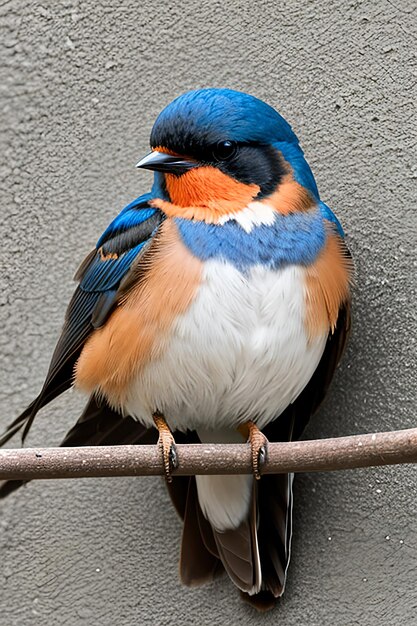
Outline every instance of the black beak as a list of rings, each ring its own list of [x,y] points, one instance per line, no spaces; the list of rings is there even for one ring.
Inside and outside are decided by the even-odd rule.
[[[137,163],[136,167],[157,171],[178,174],[182,174],[191,169],[196,167],[200,164],[193,159],[172,155],[154,150],[143,158]]]

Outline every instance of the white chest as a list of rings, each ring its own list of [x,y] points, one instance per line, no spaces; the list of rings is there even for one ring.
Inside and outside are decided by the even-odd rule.
[[[150,362],[135,379],[131,386],[125,408],[132,415],[146,424],[152,424],[152,414],[156,409],[163,413],[172,429],[212,429],[231,428],[250,419],[256,421],[261,428],[281,413],[299,394],[310,379],[323,353],[327,334],[309,341],[305,329],[305,291],[303,267],[294,266],[274,271],[258,266],[245,276],[232,266],[218,261],[206,263],[203,282],[193,303],[187,313],[176,320],[162,356]]]

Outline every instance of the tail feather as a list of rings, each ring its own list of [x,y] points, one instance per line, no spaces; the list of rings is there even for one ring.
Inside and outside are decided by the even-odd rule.
[[[219,554],[226,571],[231,579],[238,588],[250,594],[259,590],[258,584],[260,579],[256,576],[257,567],[254,564],[254,552],[252,542],[252,534],[250,531],[250,524],[248,520],[244,520],[240,526],[236,529],[223,531],[225,532],[214,531],[214,535]]]
[[[34,420],[39,410],[41,409],[61,394],[68,390],[71,386],[72,382],[72,377],[65,375],[61,382],[55,381],[54,386],[48,385],[22,415],[27,414],[21,438],[23,443],[24,443]],[[60,373],[65,374],[65,370]]]
[[[36,398],[27,408],[24,412],[17,417],[12,423],[10,423],[5,432],[1,435],[0,440],[0,446],[3,446],[7,442],[18,432],[25,427],[25,430],[28,422],[32,422],[37,411],[37,406],[38,398]]]
[[[240,590],[252,595],[260,591],[262,582],[261,565],[258,543],[257,530],[257,486],[254,480],[253,485],[252,500],[249,515],[236,529],[229,529],[221,532],[213,529],[213,532],[219,554],[225,569],[231,579]]]
[[[264,475],[260,481],[253,481],[253,489],[250,509],[247,518],[235,529],[231,529],[221,532],[215,529],[205,517],[199,504],[195,478],[174,477],[173,482],[168,486],[171,497],[184,522],[181,550],[180,571],[182,582],[187,585],[198,585],[213,579],[221,570],[225,570],[232,581],[239,589],[244,599],[259,610],[264,611],[272,608],[277,598],[281,596],[284,590],[289,561],[292,530],[292,491],[293,475],[283,474],[279,475]],[[287,435],[291,434],[291,421],[289,419]]]
[[[180,573],[182,582],[187,585],[198,585],[213,579],[216,575],[225,569],[231,579],[241,590],[251,594],[259,592],[261,588],[261,567],[258,544],[257,525],[256,485],[254,484],[252,503],[249,517],[242,522],[238,528],[221,532],[213,528],[202,512],[198,499],[195,477],[191,477],[189,481],[181,548]]]
[[[201,508],[198,504],[197,509],[197,514],[199,530],[201,534],[204,544],[207,550],[215,557],[220,560],[219,551],[216,542],[213,529],[211,525],[208,521],[204,516],[202,512]]]
[[[264,589],[269,590],[275,598],[280,597],[284,591],[288,566],[290,559],[290,552],[292,533],[292,509],[293,497],[292,492],[293,474],[282,474],[278,475],[263,476],[259,490],[259,512],[260,521],[258,533],[262,566],[263,582]]]
[[[184,520],[179,569],[182,582],[189,586],[199,585],[210,581],[222,572],[223,569],[220,560],[206,547],[199,522],[199,506],[195,478],[193,477],[189,479],[187,499]]]
[[[270,610],[274,607],[276,603],[276,599],[270,591],[261,590],[260,592],[254,595],[250,595],[247,593],[240,591],[241,598],[247,603],[253,607],[260,612],[265,612]]]
[[[14,435],[22,429],[22,442],[23,444],[35,418],[39,410],[41,409],[72,386],[72,370],[75,357],[70,361],[54,376],[49,379],[48,376],[40,393],[31,403],[6,429],[6,430],[0,438],[0,447],[10,440]]]

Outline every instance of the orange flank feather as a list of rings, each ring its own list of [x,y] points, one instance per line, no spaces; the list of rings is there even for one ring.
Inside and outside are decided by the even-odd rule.
[[[311,339],[325,332],[330,328],[333,333],[335,328],[341,306],[348,301],[353,272],[353,264],[343,240],[329,228],[328,231],[326,244],[315,262],[310,266],[306,268],[306,325],[308,334]]]
[[[310,192],[296,181],[294,179],[291,173],[284,175],[276,191],[261,201],[276,209],[274,210],[283,215],[299,212],[304,212],[314,207],[315,201]]]
[[[140,262],[141,269],[144,275],[132,280],[132,284],[105,325],[94,331],[86,343],[75,368],[75,383],[77,387],[88,392],[97,391],[104,394],[115,407],[122,405],[131,379],[152,359],[156,359],[163,351],[167,343],[173,322],[177,316],[185,313],[193,299],[201,281],[202,263],[190,254],[180,240],[176,227],[172,220],[168,219],[162,225],[159,232]]]
[[[244,209],[258,194],[261,188],[254,184],[245,184],[228,176],[215,167],[209,166],[202,166],[191,170],[178,177],[172,174],[165,175],[167,189],[172,202],[159,199],[152,200],[150,204],[160,209],[170,217],[179,217],[204,221],[208,223],[216,223],[222,215],[236,213]]]

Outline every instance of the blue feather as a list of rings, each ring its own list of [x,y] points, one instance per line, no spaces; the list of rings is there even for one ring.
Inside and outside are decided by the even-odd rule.
[[[274,224],[255,226],[249,234],[234,220],[229,221],[222,225],[210,224],[203,222],[193,222],[180,218],[175,218],[183,241],[195,256],[204,261],[215,259],[222,259],[231,263],[240,270],[244,271],[255,265],[260,264],[274,269],[291,264],[307,265],[313,263],[325,243],[326,235],[322,217],[318,209],[307,213],[299,213],[276,217]]]
[[[152,194],[148,193],[141,196],[126,206],[110,224],[98,240],[96,247],[99,248],[109,239],[116,235],[142,223],[148,219],[156,213],[157,209],[154,209],[149,206],[149,201],[152,197]]]
[[[145,241],[126,252],[116,259],[110,259],[102,260],[101,256],[97,254],[90,265],[87,269],[80,283],[80,287],[83,291],[90,292],[101,292],[114,289],[129,269],[138,254],[146,243]]]
[[[133,262],[145,245],[152,237],[155,230],[149,219],[160,211],[149,206],[149,201],[153,195],[149,193],[141,196],[126,206],[110,224],[99,239],[96,246],[97,250],[121,234],[130,231],[141,225],[145,226],[140,238],[136,238],[135,245],[125,250],[115,258],[105,258],[98,252],[83,270],[79,285],[82,291],[100,293],[115,289],[128,271]],[[145,223],[149,220],[149,228]]]
[[[151,133],[151,145],[155,147],[159,145],[167,127],[183,139],[184,143],[198,136],[208,144],[214,143],[220,139],[225,138],[239,142],[247,142],[272,143],[280,141],[297,144],[298,140],[289,123],[274,109],[264,102],[248,94],[228,89],[201,89],[186,93],[177,98],[172,102],[159,114]]]
[[[346,237],[342,226],[338,219],[331,209],[324,202],[320,201],[319,205],[319,209],[323,217],[327,220],[331,222],[335,225],[340,236],[343,238]]]

